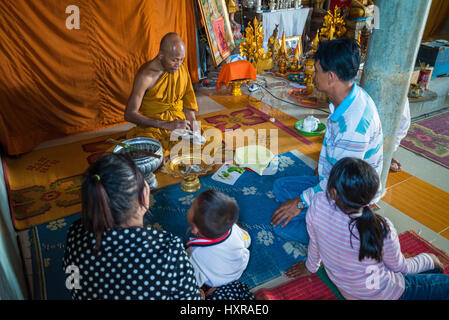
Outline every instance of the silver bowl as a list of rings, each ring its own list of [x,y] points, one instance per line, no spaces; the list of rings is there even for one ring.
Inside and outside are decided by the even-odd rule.
[[[123,141],[122,143],[138,148],[136,149],[148,151],[160,155],[160,158],[140,154],[132,150],[125,148],[121,145],[117,145],[113,150],[113,153],[125,153],[130,155],[133,159],[137,166],[142,172],[147,182],[152,189],[156,188],[158,184],[156,177],[153,172],[158,169],[162,162],[163,158],[163,151],[162,146],[159,141],[151,138],[139,137]]]

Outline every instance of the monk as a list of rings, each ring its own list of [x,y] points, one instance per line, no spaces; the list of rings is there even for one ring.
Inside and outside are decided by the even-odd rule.
[[[127,133],[126,139],[138,137],[149,137],[158,140],[162,145],[165,157],[169,154],[170,148],[179,141],[170,141],[171,130],[180,129],[188,129],[192,130],[194,121],[196,121],[195,113],[198,109],[197,103],[189,73],[186,66],[183,62],[186,54],[184,42],[177,33],[168,33],[162,38],[158,55],[152,60],[142,65],[135,76],[132,92],[127,103],[124,117],[126,121],[133,123],[137,125]]]

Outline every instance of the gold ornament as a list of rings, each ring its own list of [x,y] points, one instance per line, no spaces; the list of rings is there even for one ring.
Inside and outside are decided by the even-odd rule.
[[[240,54],[255,66],[256,70],[260,60],[267,59],[271,57],[271,52],[265,52],[265,49],[261,46],[263,45],[264,33],[262,23],[257,20],[257,18],[254,18],[252,26],[250,21],[246,30],[245,40],[240,44]],[[260,70],[259,68],[258,74]]]
[[[246,80],[234,80],[230,82],[230,83],[232,90],[231,92],[232,96],[241,96],[242,94],[241,89],[241,85],[246,82],[249,82]]]
[[[288,68],[290,64],[290,60],[288,54],[285,38],[285,32],[283,32],[281,43],[279,48],[276,53],[275,60],[281,74],[282,74],[286,73]]]
[[[323,26],[320,30],[320,40],[332,40],[335,38],[339,38],[343,36],[346,32],[345,21],[341,15],[340,7],[335,6],[333,15],[330,9],[324,18]]]
[[[374,4],[372,0],[361,0],[363,1],[355,0],[351,0],[351,8],[349,11],[349,16],[355,18],[363,17],[372,16],[374,12]]]

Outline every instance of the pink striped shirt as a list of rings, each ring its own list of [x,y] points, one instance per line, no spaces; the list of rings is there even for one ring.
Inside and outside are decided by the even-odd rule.
[[[310,272],[315,273],[322,262],[329,277],[346,299],[396,300],[401,296],[404,290],[404,279],[403,274],[414,274],[434,269],[434,262],[428,254],[423,253],[411,258],[405,258],[401,252],[397,232],[391,222],[386,218],[390,231],[384,240],[383,253],[383,260],[380,264],[376,260],[364,258],[361,262],[358,259],[360,243],[358,239],[359,235],[356,225],[354,226],[351,247],[349,226],[350,217],[341,211],[335,204],[333,200],[329,200],[324,192],[319,192],[313,197],[306,216],[307,228],[310,238],[306,267]]]

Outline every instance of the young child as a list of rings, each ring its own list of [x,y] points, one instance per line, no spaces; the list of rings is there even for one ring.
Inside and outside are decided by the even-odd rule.
[[[411,258],[405,258],[401,251],[397,233],[391,221],[372,212],[368,205],[376,194],[380,182],[379,177],[373,167],[363,160],[355,158],[343,158],[335,164],[330,173],[326,192],[319,192],[314,196],[306,217],[307,227],[310,238],[307,261],[295,264],[285,274],[291,278],[317,271],[322,261],[327,274],[346,299],[401,299],[405,300],[424,299],[449,299],[449,275],[440,274],[443,267],[438,258],[432,254],[423,253]],[[435,268],[439,269],[425,274],[421,273]]]
[[[192,204],[191,208],[187,211],[187,220],[191,228],[191,232],[199,237],[188,240],[187,247],[187,251],[190,257],[190,261],[194,267],[195,273],[199,287],[218,287],[229,284],[239,279],[246,268],[249,260],[250,253],[248,249],[251,243],[250,235],[236,224],[239,216],[239,211],[237,203],[230,197],[216,190],[210,189],[199,194]]]

